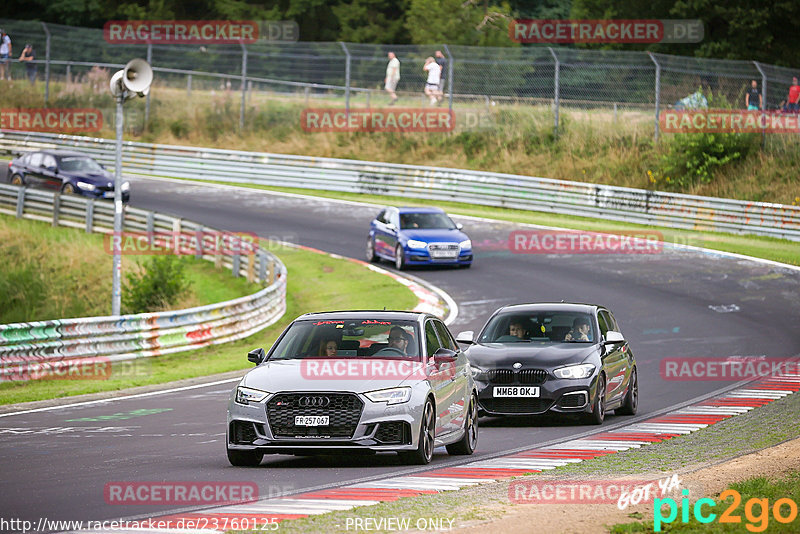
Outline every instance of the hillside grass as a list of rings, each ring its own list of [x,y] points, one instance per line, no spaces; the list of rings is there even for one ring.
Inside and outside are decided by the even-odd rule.
[[[710,182],[690,185],[676,184],[661,172],[671,144],[676,142],[673,134],[663,134],[660,143],[653,142],[654,112],[637,109],[581,109],[562,106],[557,137],[554,131],[551,106],[498,101],[488,105],[479,100],[455,102],[456,130],[450,133],[334,133],[304,132],[300,125],[300,112],[307,107],[343,107],[343,98],[310,97],[308,104],[301,92],[291,95],[256,90],[249,93],[244,130],[239,131],[240,92],[194,87],[189,98],[186,90],[160,85],[158,79],[151,91],[150,122],[144,127],[144,99],[126,102],[126,140],[160,143],[413,164],[492,171],[648,189],[667,189],[693,194],[800,205],[800,140],[796,134],[768,134],[764,149],[760,149],[761,135],[749,135],[742,158],[712,170]],[[51,107],[98,107],[105,112],[104,128],[98,135],[113,138],[113,101],[104,89],[94,94],[86,86],[51,83]],[[43,83],[30,90],[26,82],[13,82],[0,97],[3,107],[43,107]],[[402,95],[397,107],[422,107],[419,95]],[[389,101],[384,94],[375,94],[370,101],[371,107],[384,107]],[[350,105],[356,108],[366,107],[366,96],[353,93]]]
[[[245,339],[185,352],[123,362],[114,363],[108,379],[54,380],[41,380],[25,382],[0,382],[0,405],[56,398],[156,384],[238,370],[243,372],[253,366],[246,359],[247,352],[256,347],[268,348],[287,325],[299,315],[310,312],[355,309],[388,309],[411,310],[419,300],[407,287],[384,275],[351,261],[331,257],[325,254],[287,247],[279,248],[273,246],[270,250],[277,254],[288,269],[287,309],[283,317],[273,325]],[[226,281],[234,282],[229,276]]]
[[[76,317],[109,315],[111,311],[112,257],[105,249],[102,234],[89,234],[72,228],[56,227],[43,222],[20,219],[0,214],[0,324]],[[212,263],[190,257],[182,257],[186,279],[189,283],[189,290],[168,306],[147,311],[157,311],[181,309],[229,300],[255,293],[261,286],[249,283],[244,278],[233,278],[228,271],[216,269]],[[124,289],[127,273],[138,271],[148,256],[123,256],[122,280]]]

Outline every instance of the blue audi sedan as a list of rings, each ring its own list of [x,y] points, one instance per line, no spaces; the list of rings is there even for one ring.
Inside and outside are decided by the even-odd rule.
[[[454,223],[443,210],[436,208],[385,207],[371,223],[366,248],[367,261],[376,262],[382,259],[393,261],[398,270],[403,270],[406,266],[421,265],[449,265],[469,268],[474,260],[470,238],[461,231],[463,225]]]

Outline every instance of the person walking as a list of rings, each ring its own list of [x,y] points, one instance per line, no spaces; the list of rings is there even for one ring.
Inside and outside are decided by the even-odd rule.
[[[11,80],[11,75],[10,70],[9,59],[12,53],[12,43],[10,38],[4,30],[0,29],[0,80],[5,79]]]
[[[430,98],[431,105],[435,105],[442,97],[438,89],[441,76],[441,68],[436,62],[433,57],[428,57],[425,62],[423,70],[427,72],[427,80],[424,89],[424,94]]]
[[[793,82],[789,89],[787,100],[787,107],[789,112],[793,113],[797,113],[800,109],[800,85],[798,85],[798,78],[793,76]]]
[[[435,59],[436,63],[440,66],[440,81],[438,87],[438,91],[443,97],[444,91],[445,79],[445,75],[447,64],[447,60],[441,50],[437,50],[435,53]],[[442,101],[440,98],[440,103]]]
[[[389,105],[393,105],[398,99],[395,91],[400,78],[400,63],[394,52],[388,52],[388,62],[385,75],[385,90],[389,93],[391,100]]]

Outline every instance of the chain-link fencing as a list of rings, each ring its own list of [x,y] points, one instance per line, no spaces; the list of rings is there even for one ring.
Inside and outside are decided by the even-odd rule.
[[[390,50],[400,59],[399,104],[405,107],[427,107],[432,105],[423,90],[427,78],[422,66],[438,49],[444,57],[442,106],[458,114],[477,111],[495,117],[502,111],[512,118],[518,113],[545,112],[557,131],[564,112],[583,112],[587,117],[641,127],[659,137],[658,113],[664,110],[707,106],[745,108],[745,93],[752,79],[757,81],[763,96],[763,110],[781,109],[793,79],[800,71],[751,61],[707,59],[630,51],[589,50],[541,45],[503,48],[444,45],[384,45],[319,42],[259,42],[238,45],[114,44],[105,41],[102,30],[27,21],[0,19],[15,46],[10,70],[13,78],[24,78],[25,66],[15,59],[25,43],[34,45],[37,83],[45,83],[45,99],[50,98],[51,84],[91,86],[97,94],[107,94],[109,76],[135,56],[148,59],[156,74],[153,93],[166,88],[183,92],[189,101],[200,92],[235,95],[239,107],[239,128],[246,128],[246,107],[281,98],[308,107],[377,108],[391,103],[383,85]],[[142,120],[146,125],[150,114],[149,96]]]

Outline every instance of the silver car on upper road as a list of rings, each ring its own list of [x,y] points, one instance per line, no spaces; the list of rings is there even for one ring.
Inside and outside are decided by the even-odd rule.
[[[227,418],[227,453],[230,463],[236,466],[254,466],[260,463],[264,454],[318,454],[397,451],[406,463],[425,464],[430,463],[435,447],[446,446],[449,454],[472,454],[477,444],[478,420],[477,392],[468,361],[444,323],[436,317],[424,313],[385,311],[354,311],[305,314],[295,320],[281,335],[267,354],[262,348],[251,351],[247,358],[258,365],[246,374],[230,396]]]

